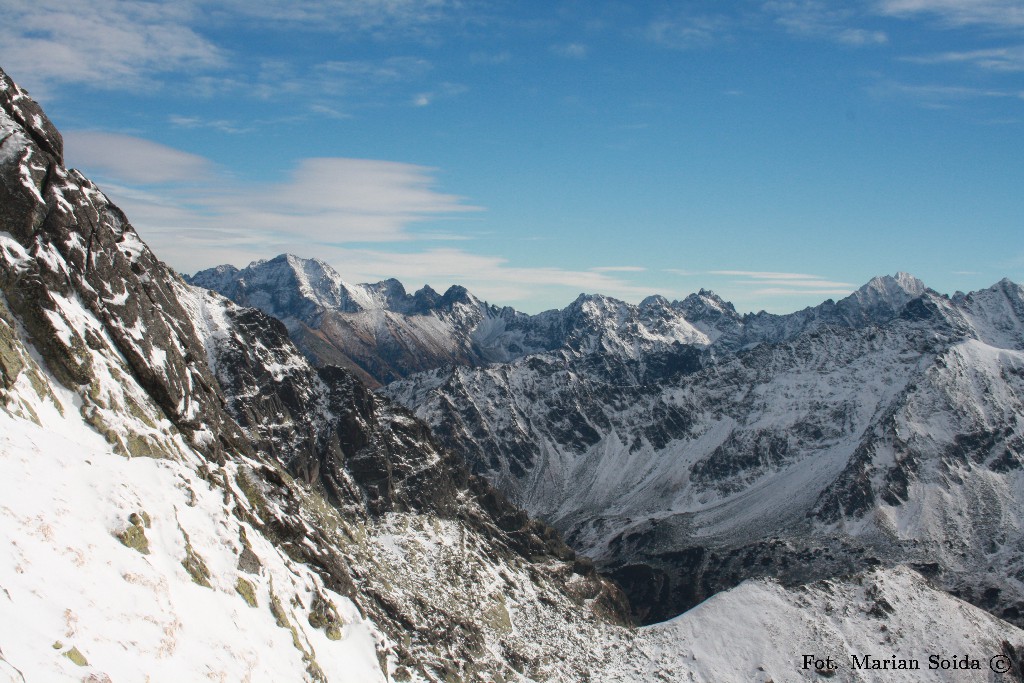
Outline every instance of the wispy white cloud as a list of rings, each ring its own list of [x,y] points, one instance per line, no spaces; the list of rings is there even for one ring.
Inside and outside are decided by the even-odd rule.
[[[470,63],[478,65],[496,65],[509,63],[512,59],[512,53],[507,50],[496,52],[475,51],[470,54]]]
[[[447,217],[480,209],[465,203],[464,198],[436,190],[436,169],[399,162],[337,158],[303,160],[287,181],[267,186],[226,190],[201,200],[215,213],[256,230],[271,232],[296,232],[313,241],[342,243],[357,241],[381,242],[408,239],[410,226],[431,218]]]
[[[888,34],[883,31],[862,29],[857,28],[839,30],[835,35],[838,41],[845,44],[856,46],[881,45],[889,42]]]
[[[205,158],[150,141],[126,135],[95,131],[69,131],[64,134],[65,157],[69,166],[84,166],[120,183],[149,184],[193,182],[211,178],[214,165]]]
[[[56,84],[81,83],[100,89],[137,89],[152,87],[154,76],[176,72],[194,73],[224,67],[228,53],[195,30],[196,16],[192,2],[158,3],[139,0],[100,0],[68,3],[61,0],[6,0],[3,4],[3,20],[0,24],[0,58],[8,70],[39,93],[49,92]]]
[[[788,287],[761,287],[750,290],[748,294],[755,297],[780,296],[805,296],[809,295],[833,297],[840,296],[846,296],[852,293],[854,288],[816,288],[796,289]]]
[[[1024,26],[1024,7],[1019,0],[878,0],[873,7],[882,14],[899,17],[906,17],[918,15],[929,15],[937,18],[947,25],[954,26],[984,25],[990,28],[1003,29],[1012,29]]]
[[[675,49],[685,49],[703,48],[727,39],[733,26],[733,20],[723,15],[694,15],[683,12],[658,17],[647,24],[643,31],[643,36],[648,40],[660,46]]]
[[[422,58],[411,56],[393,56],[378,61],[364,60],[336,61],[321,62],[312,68],[313,77],[319,85],[329,87],[338,92],[348,91],[355,87],[369,87],[407,80],[424,75],[434,67],[430,62]],[[278,82],[280,74],[273,73],[269,74],[271,82]],[[287,75],[295,76],[290,70]]]
[[[434,23],[457,15],[457,11],[465,8],[460,0],[346,0],[342,2],[335,0],[305,0],[301,3],[290,0],[261,0],[255,3],[248,0],[219,0],[205,4],[239,17],[297,28],[328,30],[333,32],[366,31],[378,33],[399,31],[409,33],[415,33]]]
[[[1024,91],[1015,89],[983,88],[968,86],[940,84],[910,84],[889,80],[880,82],[868,89],[874,94],[886,97],[899,96],[915,100],[922,106],[933,108],[947,108],[954,102],[985,98],[990,99],[1004,99],[1009,98],[1024,99]]]
[[[147,0],[93,0],[69,3],[62,0],[2,0],[0,30],[0,63],[38,96],[59,92],[57,85],[82,84],[102,90],[151,90],[167,87],[187,87],[193,95],[229,93],[268,97],[294,92],[338,96],[360,88],[414,77],[430,64],[412,57],[394,57],[377,61],[331,61],[316,66],[298,65],[291,56],[274,62],[253,63],[233,49],[217,43],[217,27],[248,28],[286,25],[290,30],[314,33],[348,34],[359,32],[378,40],[398,36],[407,38],[447,20],[455,24],[464,21],[456,10],[463,3],[446,0],[308,0],[298,3],[281,0],[179,0],[175,2],[154,2]]]
[[[413,97],[412,102],[415,107],[423,107],[431,105],[440,99],[446,99],[460,95],[466,92],[468,88],[460,84],[448,83],[441,83],[436,89],[429,91],[418,93]]]
[[[849,294],[857,287],[851,283],[832,280],[816,275],[800,273],[765,271],[727,270],[709,271],[710,275],[735,278],[731,284],[744,290],[747,297],[770,296],[806,296],[810,295],[831,296],[844,296]]]
[[[645,267],[635,266],[603,266],[599,267],[594,267],[589,269],[590,271],[599,273],[618,272],[643,272],[647,270]]]
[[[812,279],[792,280],[754,279],[747,281],[747,284],[760,286],[776,286],[783,284],[788,288],[796,288],[808,290],[818,290],[826,288],[835,289],[842,289],[848,292],[856,287],[851,283],[829,280],[821,278],[810,278]]]
[[[176,114],[170,114],[167,118],[168,122],[173,126],[180,128],[191,129],[211,129],[230,134],[236,134],[250,132],[253,128],[240,125],[236,122],[225,119],[205,119],[201,117]]]
[[[800,281],[820,279],[818,276],[800,273],[781,272],[769,271],[723,270],[714,270],[709,273],[713,275],[735,276],[758,279],[793,281]]]
[[[589,51],[587,46],[581,43],[574,42],[572,43],[560,44],[552,46],[552,50],[555,54],[572,59],[583,59],[587,57]]]
[[[636,300],[650,294],[649,289],[633,285],[615,276],[602,273],[553,267],[523,267],[514,265],[504,257],[472,253],[466,250],[445,248],[403,253],[363,250],[337,254],[332,262],[340,265],[343,272],[358,273],[360,281],[369,281],[392,275],[408,282],[429,282],[435,287],[459,284],[466,286],[477,295],[498,303],[538,298],[553,291],[564,293],[566,303],[581,292],[601,293],[626,299]]]
[[[821,0],[770,0],[762,4],[762,9],[774,18],[775,23],[794,35],[822,39],[856,47],[886,44],[889,40],[887,32],[876,29],[868,29],[858,25],[864,21],[864,17],[857,13],[857,5],[828,2]]]
[[[242,225],[247,239],[275,241],[299,236],[312,243],[388,242],[412,239],[411,227],[429,219],[450,217],[480,210],[461,197],[437,190],[436,169],[402,162],[340,158],[303,159],[285,180],[274,183],[240,185],[219,173],[208,159],[135,137],[106,133],[72,131],[66,136],[68,161],[113,184],[112,194],[130,214],[165,230],[185,229],[212,230],[228,233]],[[171,206],[184,207],[169,212]]]
[[[928,65],[935,64],[965,64],[978,68],[995,72],[1013,72],[1024,71],[1024,45],[963,51],[955,51],[919,56],[907,57],[903,59],[909,62]]]
[[[430,91],[419,90],[435,67],[429,60],[409,55],[400,55],[374,60],[333,60],[305,66],[279,59],[262,61],[250,82],[235,79],[211,84],[212,89],[221,88],[223,92],[233,92],[243,97],[252,96],[267,100],[277,100],[284,96],[290,96],[300,105],[298,110],[334,118],[349,118],[355,109],[369,105],[390,104],[424,106],[439,97],[450,97],[465,89],[457,84],[442,83]]]

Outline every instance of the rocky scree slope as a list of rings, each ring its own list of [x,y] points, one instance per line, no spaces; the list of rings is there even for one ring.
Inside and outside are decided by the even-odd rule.
[[[416,374],[383,390],[431,424],[441,442],[466,454],[473,466],[514,500],[563,532],[572,547],[593,557],[622,582],[642,620],[663,620],[751,576],[775,576],[792,585],[874,566],[908,563],[929,573],[938,584],[1003,617],[1019,622],[1024,616],[1021,465],[1024,454],[1024,297],[1020,286],[1005,280],[987,290],[947,299],[903,275],[875,279],[851,297],[786,316],[740,316],[707,291],[666,307],[682,309],[709,344],[663,346],[636,354],[613,352],[631,346],[607,342],[599,329],[589,342],[600,354],[567,347],[484,368],[459,368]]]
[[[457,464],[410,414],[367,392],[339,369],[313,370],[271,319],[184,284],[151,254],[119,211],[85,177],[62,166],[59,135],[28,96],[0,71],[0,478],[6,485],[0,508],[0,532],[9,550],[0,561],[0,680],[148,680],[470,681],[790,680],[818,675],[796,668],[800,651],[834,654],[879,646],[916,655],[936,646],[980,656],[1021,651],[1024,632],[930,588],[914,571],[882,569],[793,591],[771,582],[751,582],[720,595],[679,619],[644,630],[621,626],[618,593],[581,562],[572,563],[564,546]],[[988,674],[927,670],[921,681],[988,680]],[[881,680],[871,672],[844,670],[838,680]]]

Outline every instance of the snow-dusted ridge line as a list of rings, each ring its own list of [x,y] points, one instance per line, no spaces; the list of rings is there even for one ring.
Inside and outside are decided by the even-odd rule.
[[[452,286],[442,297],[427,286],[410,295],[396,279],[361,285],[349,284],[326,262],[284,254],[269,260],[257,260],[241,270],[226,264],[186,277],[192,284],[214,290],[243,305],[254,306],[283,321],[297,344],[316,364],[335,364],[350,368],[372,387],[387,384],[416,372],[457,365],[474,367],[513,361],[524,356],[566,347],[585,354],[611,353],[636,359],[651,353],[670,351],[676,345],[713,346],[732,351],[766,341],[778,342],[823,325],[859,326],[889,320],[910,300],[926,292],[923,282],[905,273],[874,278],[851,296],[787,315],[737,313],[734,307],[706,289],[675,302],[654,295],[635,305],[597,294],[582,294],[565,308],[532,315],[484,303],[461,287]]]

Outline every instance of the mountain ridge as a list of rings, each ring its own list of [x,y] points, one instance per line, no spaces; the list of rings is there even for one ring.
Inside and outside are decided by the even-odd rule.
[[[565,307],[532,315],[487,304],[456,284],[440,296],[426,285],[411,296],[396,279],[361,285],[348,285],[334,269],[322,261],[283,254],[272,259],[255,261],[242,270],[226,264],[185,277],[190,283],[216,291],[241,304],[254,306],[284,321],[297,345],[317,364],[339,364],[351,370],[375,388],[417,372],[455,365],[480,367],[566,346],[585,352],[606,351],[633,355],[670,348],[673,343],[707,346],[718,344],[734,349],[767,341],[780,341],[803,330],[825,324],[858,325],[890,319],[906,302],[927,290],[921,281],[905,273],[876,277],[839,302],[830,301],[789,314],[737,313],[733,305],[705,288],[677,302],[655,294],[634,305],[599,294],[581,294]],[[310,284],[309,271],[316,271],[316,287]]]
[[[966,364],[957,341],[972,337],[1016,354],[1022,346],[1020,287],[1007,279],[978,292],[950,297],[939,294],[908,273],[874,277],[849,296],[784,315],[736,312],[735,307],[705,289],[676,302],[654,295],[635,305],[604,296],[582,294],[565,308],[516,318],[515,333],[540,342],[507,360],[454,359],[392,381],[380,390],[429,421],[440,441],[467,454],[474,471],[487,477],[516,502],[557,527],[575,548],[593,556],[625,585],[644,620],[663,620],[748,576],[778,576],[795,584],[859,570],[867,559],[931,567],[938,555],[948,589],[1013,619],[1024,612],[1024,584],[1001,581],[995,573],[971,578],[967,564],[945,555],[936,544],[942,529],[919,530],[933,550],[922,551],[868,529],[862,519],[878,506],[908,506],[921,463],[974,441],[1009,450],[994,467],[1016,471],[1022,435],[1012,416],[1022,413],[1010,390],[1001,437],[985,424],[964,425],[949,445],[927,447],[930,454],[879,465],[876,452],[890,438],[911,449],[896,436],[871,436],[892,429],[883,423],[914,402],[923,362]],[[793,493],[770,505],[762,519],[720,526],[738,500],[771,499],[767,481]],[[773,412],[768,394],[790,391],[778,385],[788,373],[800,378],[800,391],[822,396],[816,403],[801,399],[793,416]],[[732,384],[713,389],[714,402],[734,414],[726,420],[702,418],[700,407],[688,405],[696,386],[720,384],[723,371],[733,375]],[[722,499],[723,511],[674,510],[675,488],[697,498]],[[805,482],[796,473],[812,452],[827,454],[813,479]],[[783,567],[785,547],[808,557],[807,571],[794,573]],[[658,463],[695,446],[702,443],[677,474]],[[958,533],[977,551],[983,532],[960,529]],[[765,426],[747,425],[751,408],[762,412]],[[735,565],[755,560],[763,568],[755,572]],[[652,581],[674,594],[649,594]],[[827,532],[835,523],[861,531]],[[486,328],[488,318],[481,315],[466,320]],[[644,502],[638,509],[622,503],[622,497]],[[842,390],[815,387],[824,378]],[[763,398],[737,400],[752,389]],[[1007,498],[1003,504],[1016,511],[1021,502]],[[982,596],[1002,591],[995,603]],[[491,339],[508,333],[497,325]]]

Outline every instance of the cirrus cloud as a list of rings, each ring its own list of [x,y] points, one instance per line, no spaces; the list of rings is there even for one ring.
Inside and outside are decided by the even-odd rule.
[[[0,26],[0,55],[6,68],[39,92],[46,93],[59,84],[80,83],[104,90],[151,88],[153,76],[183,71],[194,72],[223,67],[227,60],[226,52],[192,28],[196,18],[192,3],[157,3],[138,0],[98,0],[87,3],[69,3],[56,0],[5,0],[2,4],[4,19]]]

